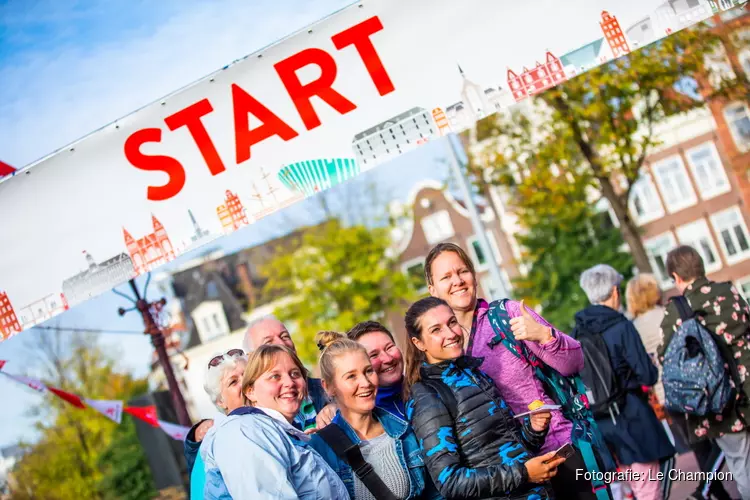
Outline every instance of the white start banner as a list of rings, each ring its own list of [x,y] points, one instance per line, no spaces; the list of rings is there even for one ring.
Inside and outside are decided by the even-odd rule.
[[[494,0],[367,0],[353,5],[265,49],[233,63],[167,97],[161,99],[16,172],[0,183],[0,246],[0,332],[2,340],[219,237],[357,175],[440,136],[470,127],[475,121],[588,70],[695,23],[733,4],[731,0],[678,2],[659,0],[530,0],[526,2],[501,2]]]

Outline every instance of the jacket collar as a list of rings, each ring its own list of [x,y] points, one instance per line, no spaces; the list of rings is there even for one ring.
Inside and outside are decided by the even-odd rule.
[[[687,296],[695,291],[700,289],[701,287],[706,286],[711,284],[710,280],[706,276],[698,278],[692,283],[687,287],[683,295]]]
[[[258,414],[267,415],[263,411],[251,406],[244,406],[231,411],[228,416],[242,415],[253,414]]]
[[[433,364],[424,363],[420,370],[422,377],[433,379],[438,379],[442,377],[444,373],[448,373],[465,369],[475,369],[480,367],[484,360],[482,357],[475,357],[464,355],[452,360],[444,361],[439,363]]]
[[[376,407],[373,411],[374,416],[381,424],[386,432],[391,438],[400,439],[408,431],[408,424],[383,409]],[[361,442],[361,440],[352,428],[341,415],[338,410],[332,422],[339,426],[355,444]]]

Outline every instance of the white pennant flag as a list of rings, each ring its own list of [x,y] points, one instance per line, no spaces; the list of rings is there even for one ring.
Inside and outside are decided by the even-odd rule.
[[[122,412],[123,408],[123,401],[115,400],[98,400],[84,399],[87,405],[99,412],[108,418],[119,424],[121,423]]]
[[[159,426],[171,437],[176,440],[180,441],[184,441],[191,428],[167,422],[158,419]]]
[[[0,371],[1,373],[19,383],[26,385],[36,391],[41,393],[45,393],[47,391],[47,387],[39,380],[23,376],[17,375],[12,375],[4,371]]]

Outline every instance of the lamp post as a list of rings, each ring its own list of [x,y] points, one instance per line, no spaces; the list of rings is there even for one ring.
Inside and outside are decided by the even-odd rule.
[[[160,364],[165,374],[179,424],[188,427],[192,425],[185,402],[176,379],[167,351],[165,340],[162,330],[155,320],[152,312],[152,308],[163,307],[166,303],[166,298],[153,302],[148,302],[145,297],[141,296],[134,279],[130,279],[129,283],[135,297],[135,299],[114,290],[117,294],[126,298],[134,303],[134,307],[130,309],[118,308],[119,316],[124,316],[128,311],[137,310],[141,313],[145,329],[144,333],[150,335],[152,344],[158,356]],[[150,279],[149,275],[146,288]]]

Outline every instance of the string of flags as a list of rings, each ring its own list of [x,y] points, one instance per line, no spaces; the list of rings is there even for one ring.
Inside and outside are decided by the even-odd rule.
[[[10,374],[3,370],[7,361],[0,359],[0,374],[37,392],[44,394],[51,393],[75,407],[81,409],[91,408],[120,425],[123,412],[141,420],[156,428],[160,428],[168,435],[175,440],[184,441],[190,428],[158,419],[155,406],[136,407],[132,406],[125,407],[122,400],[98,400],[83,398],[77,395],[45,384],[39,380],[23,376]]]

